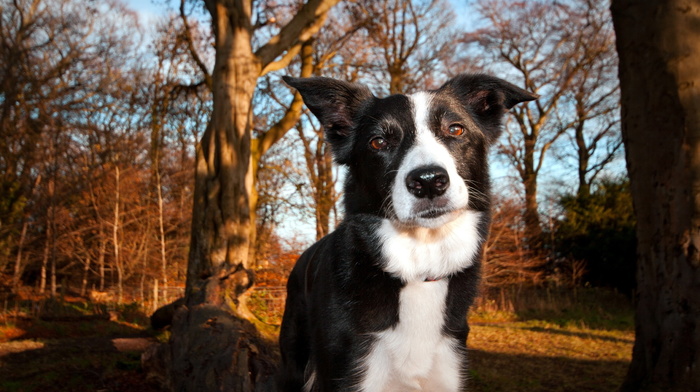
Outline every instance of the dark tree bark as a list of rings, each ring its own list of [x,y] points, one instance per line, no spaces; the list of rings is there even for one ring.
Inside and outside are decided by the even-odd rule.
[[[638,254],[636,308],[636,336],[632,361],[622,391],[700,391],[700,89],[700,2],[677,0],[654,2],[639,0],[612,0],[612,11],[619,55],[622,109],[622,127],[634,205],[637,216]]]

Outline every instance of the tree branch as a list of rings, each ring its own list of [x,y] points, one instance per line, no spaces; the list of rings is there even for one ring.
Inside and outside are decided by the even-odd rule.
[[[288,24],[283,27],[278,34],[270,39],[270,41],[258,49],[255,54],[259,58],[264,69],[278,57],[288,50],[298,42],[303,42],[309,40],[321,27],[324,24],[327,12],[340,0],[310,0],[302,6],[302,7]]]
[[[185,0],[181,0],[179,9],[181,18],[183,23],[184,31],[184,36],[188,51],[190,52],[190,54],[203,75],[204,82],[208,87],[211,91],[213,85],[211,76],[206,66],[197,52],[194,46],[191,30],[185,10]]]
[[[292,102],[283,117],[266,132],[256,139],[253,152],[256,163],[272,145],[284,136],[286,132],[296,124],[300,117],[303,106],[303,101],[301,95],[296,91]],[[313,71],[313,43],[307,40],[302,46],[301,50],[302,60],[301,77],[310,77]]]
[[[264,66],[261,72],[260,76],[263,76],[270,72],[277,71],[287,67],[292,61],[299,53],[303,44],[297,43],[284,54],[279,60],[271,62]]]

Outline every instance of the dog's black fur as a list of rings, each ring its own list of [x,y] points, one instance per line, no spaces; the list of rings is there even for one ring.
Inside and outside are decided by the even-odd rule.
[[[401,291],[408,285],[431,285],[435,279],[447,285],[446,293],[434,305],[442,314],[441,327],[438,333],[454,342],[454,358],[459,360],[457,390],[465,390],[467,314],[477,292],[482,247],[489,225],[489,180],[487,160],[488,148],[500,134],[502,115],[517,103],[536,99],[533,95],[500,79],[483,75],[459,75],[419,100],[407,95],[394,95],[381,99],[373,96],[366,87],[326,78],[285,78],[286,82],[300,92],[307,106],[323,125],[336,161],[349,167],[344,192],[345,219],[335,231],[312,246],[300,257],[289,278],[287,300],[280,338],[281,353],[280,386],[282,391],[361,391],[372,366],[385,366],[390,373],[393,365],[371,363],[382,332],[395,330],[400,322]],[[387,256],[391,228],[410,234],[424,226],[431,235],[460,237],[463,233],[451,233],[441,222],[450,220],[445,215],[461,216],[469,212],[478,213],[470,235],[476,250],[465,260],[435,271],[448,271],[444,276],[412,275],[412,266],[403,266],[404,259]],[[448,151],[459,178],[433,180],[444,172],[437,165],[419,166],[419,174],[409,174],[405,180],[396,178],[408,153],[419,141],[415,102],[429,102],[429,107],[424,108],[427,127],[439,143]],[[455,186],[459,180],[468,192],[468,201],[456,211],[445,211],[444,203],[437,205],[445,186]],[[395,203],[407,197],[416,204],[416,216],[402,217]],[[410,188],[402,199],[392,196],[395,187],[404,185]],[[427,191],[435,190],[436,194],[425,195],[420,178],[428,178]],[[416,388],[421,388],[432,380],[416,377]]]

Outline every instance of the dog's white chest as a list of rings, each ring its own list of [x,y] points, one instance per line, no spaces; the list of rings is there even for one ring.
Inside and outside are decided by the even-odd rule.
[[[405,282],[422,281],[426,279],[440,279],[472,266],[482,240],[478,228],[483,214],[473,211],[464,211],[451,221],[438,228],[431,229],[425,228],[399,229],[388,219],[384,219],[379,229],[379,234],[382,241],[382,252],[385,262],[382,269]]]
[[[458,391],[460,383],[459,358],[454,347],[454,341],[443,334],[445,302],[448,289],[447,279],[434,282],[410,282],[400,292],[399,323],[393,328],[377,333],[376,339],[369,355],[363,362],[361,390],[365,392],[414,391]]]

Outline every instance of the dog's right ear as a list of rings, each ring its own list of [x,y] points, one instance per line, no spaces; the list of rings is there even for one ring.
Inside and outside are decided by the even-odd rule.
[[[295,78],[284,75],[283,80],[300,93],[306,105],[317,118],[325,130],[327,139],[331,145],[336,159],[340,164],[347,160],[353,137],[352,132],[359,112],[374,96],[366,86],[323,77],[303,78]]]

